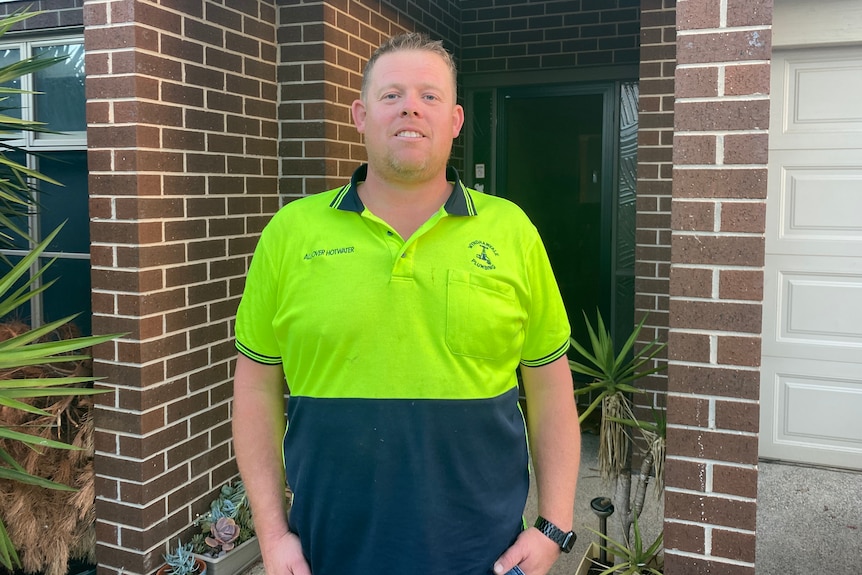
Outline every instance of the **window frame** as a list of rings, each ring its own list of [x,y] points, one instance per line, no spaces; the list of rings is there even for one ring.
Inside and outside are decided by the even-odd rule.
[[[48,154],[52,152],[87,151],[86,118],[84,132],[76,132],[65,136],[59,135],[48,138],[38,138],[36,133],[23,131],[16,135],[12,134],[4,135],[3,140],[7,144],[16,146],[26,151],[26,166],[31,169],[39,170],[39,159],[36,154]],[[11,38],[0,41],[0,50],[15,49],[19,50],[19,59],[29,58],[38,48],[78,44],[84,51],[84,38],[82,33],[64,33],[54,35]],[[20,77],[20,88],[26,92],[21,95],[21,117],[34,121],[36,112],[33,73]],[[45,251],[30,269],[31,276],[35,275],[46,260],[56,258],[70,260],[91,260],[89,250],[85,253],[59,250]],[[37,294],[30,300],[30,317],[31,327],[35,328],[45,323],[44,317],[45,311],[44,297],[47,292],[53,298],[50,291]],[[40,218],[37,210],[31,208],[27,220],[28,230],[33,239],[38,241],[51,231],[41,229]],[[12,248],[0,248],[0,253],[8,257],[17,258],[30,253],[28,249]],[[32,286],[35,290],[42,285],[40,279]],[[90,309],[74,311],[89,314]],[[39,188],[39,181],[34,181],[34,187]],[[36,245],[31,243],[30,249]]]

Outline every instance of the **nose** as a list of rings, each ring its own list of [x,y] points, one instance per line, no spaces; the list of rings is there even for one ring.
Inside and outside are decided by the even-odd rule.
[[[413,95],[405,95],[403,102],[403,107],[401,113],[402,117],[413,116],[419,116],[419,108],[417,96]]]
[[[411,115],[415,116],[419,116],[418,110],[416,110],[414,106],[405,105],[405,106],[401,113],[402,117],[406,117]]]

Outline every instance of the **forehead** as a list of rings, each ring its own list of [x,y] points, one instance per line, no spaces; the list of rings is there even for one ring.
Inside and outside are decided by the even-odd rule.
[[[373,89],[378,89],[393,85],[412,84],[419,84],[439,87],[454,90],[454,81],[451,70],[442,57],[436,53],[424,50],[402,50],[394,52],[390,52],[380,56],[371,69],[369,82]]]

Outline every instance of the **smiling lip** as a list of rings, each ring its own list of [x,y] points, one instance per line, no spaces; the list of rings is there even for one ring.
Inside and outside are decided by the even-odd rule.
[[[416,131],[408,130],[403,130],[396,133],[396,137],[411,138],[423,138],[424,136],[420,133]]]

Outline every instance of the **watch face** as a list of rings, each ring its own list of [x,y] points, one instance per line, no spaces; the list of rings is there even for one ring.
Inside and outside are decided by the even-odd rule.
[[[567,553],[571,551],[574,545],[577,538],[576,534],[571,531],[566,534],[565,541],[561,544],[561,548],[563,552]]]

